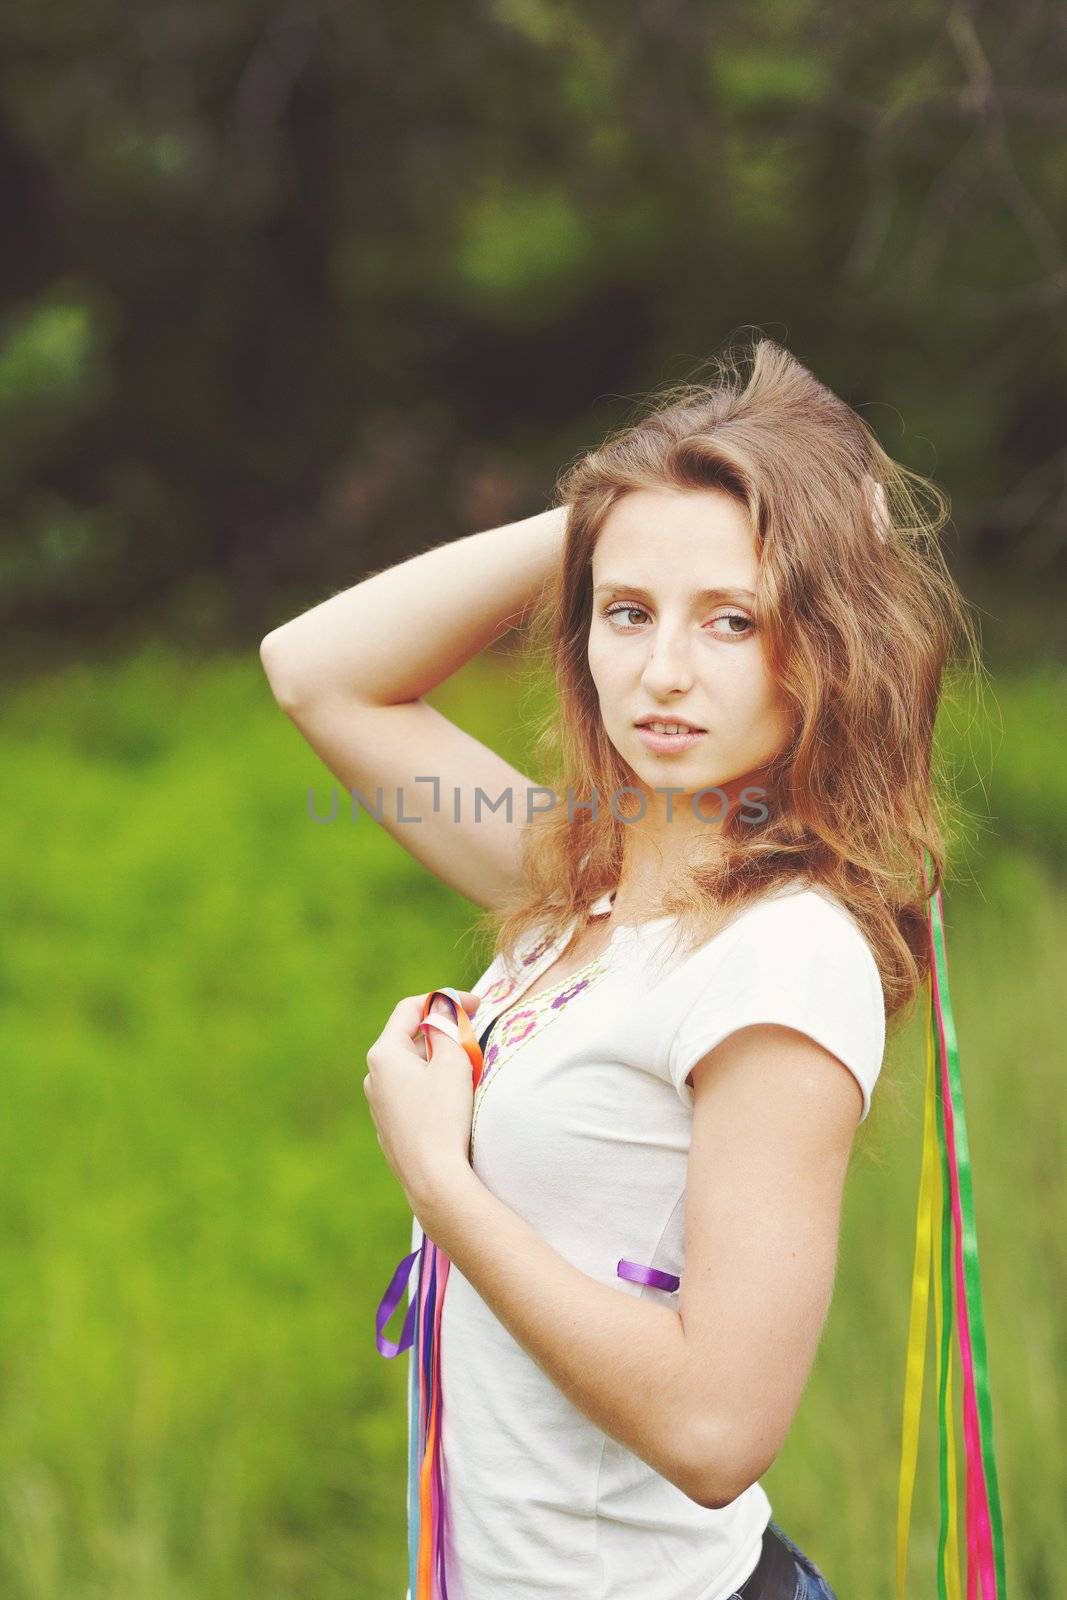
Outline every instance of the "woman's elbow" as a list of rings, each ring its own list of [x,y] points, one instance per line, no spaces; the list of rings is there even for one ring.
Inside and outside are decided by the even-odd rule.
[[[293,654],[288,645],[281,637],[283,631],[281,627],[266,634],[260,642],[259,652],[261,664],[275,699],[281,708],[293,707],[297,704],[298,696],[293,667]]]
[[[716,1435],[709,1444],[706,1436],[696,1451],[690,1456],[684,1492],[699,1505],[708,1509],[720,1510],[730,1505],[767,1471],[774,1458],[757,1460],[739,1449],[736,1435],[731,1439]]]

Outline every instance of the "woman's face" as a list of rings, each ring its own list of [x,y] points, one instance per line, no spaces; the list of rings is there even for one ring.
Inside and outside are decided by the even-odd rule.
[[[643,788],[671,787],[692,793],[755,774],[782,749],[791,731],[785,703],[769,671],[753,608],[758,562],[748,511],[718,488],[687,491],[643,490],[629,492],[612,508],[600,532],[592,559],[593,600],[587,655],[606,733]],[[660,752],[646,746],[635,723],[650,715],[666,723],[677,717],[705,730],[698,738]]]

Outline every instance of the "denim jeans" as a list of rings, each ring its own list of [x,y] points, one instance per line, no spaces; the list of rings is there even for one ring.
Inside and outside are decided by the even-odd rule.
[[[836,1596],[828,1581],[813,1562],[772,1519],[765,1532],[762,1553],[756,1568],[729,1600],[836,1600]]]

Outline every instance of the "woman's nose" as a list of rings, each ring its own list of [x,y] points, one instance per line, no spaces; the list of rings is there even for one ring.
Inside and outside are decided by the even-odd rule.
[[[676,687],[685,688],[692,682],[692,671],[687,643],[683,632],[669,633],[661,630],[651,647],[642,677],[645,686],[660,689]]]

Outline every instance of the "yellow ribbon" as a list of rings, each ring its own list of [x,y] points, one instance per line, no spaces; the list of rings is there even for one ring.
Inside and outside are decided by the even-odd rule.
[[[903,1409],[902,1454],[898,1493],[897,1544],[897,1600],[905,1600],[909,1530],[917,1461],[927,1336],[930,1275],[933,1269],[936,1349],[943,1349],[945,1307],[943,1303],[941,1265],[943,1243],[942,1214],[947,1179],[940,1154],[937,1130],[938,1106],[935,1069],[934,1014],[932,985],[928,984],[926,1015],[926,1069],[923,1152],[917,1216]],[[960,1600],[961,1590],[957,1527],[956,1451],[951,1350],[943,1385],[940,1362],[938,1370],[938,1400],[943,1436],[947,1444],[947,1518],[942,1518],[947,1530],[938,1587],[942,1600]]]

